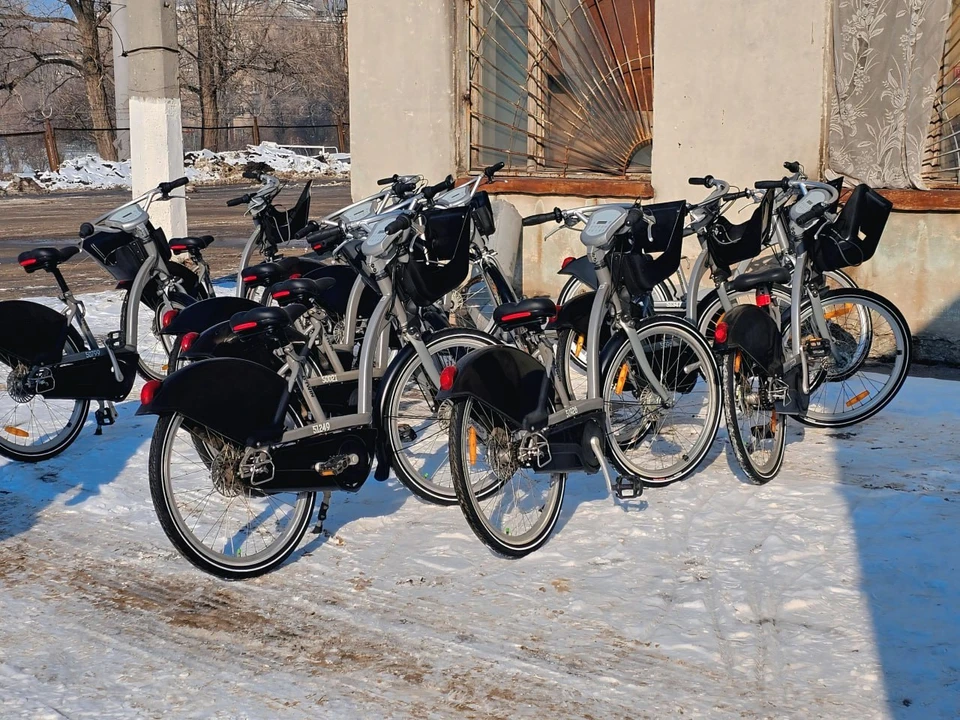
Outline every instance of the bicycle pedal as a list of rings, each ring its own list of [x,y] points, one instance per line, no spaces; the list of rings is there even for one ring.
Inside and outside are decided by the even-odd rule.
[[[415,441],[417,437],[416,433],[410,425],[404,424],[398,424],[398,434],[401,441],[405,443],[410,443]]]
[[[325,461],[314,464],[314,470],[322,476],[327,477],[338,475],[342,473],[350,467],[359,464],[360,460],[358,455],[354,454],[348,454],[334,456]]]
[[[640,478],[624,476],[620,475],[613,484],[613,490],[617,497],[622,500],[634,499],[640,497],[643,492],[643,482]]]
[[[830,356],[830,347],[828,342],[821,338],[810,337],[805,340],[804,345],[804,349],[808,357],[812,359],[824,359]]]

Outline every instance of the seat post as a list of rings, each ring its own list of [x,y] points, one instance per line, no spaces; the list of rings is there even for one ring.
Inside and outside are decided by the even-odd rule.
[[[48,270],[54,277],[59,287],[61,294],[61,299],[70,294],[70,290],[63,276],[58,267],[54,266]]]

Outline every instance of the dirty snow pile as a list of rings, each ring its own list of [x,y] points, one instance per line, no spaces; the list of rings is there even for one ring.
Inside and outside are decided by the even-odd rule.
[[[217,184],[240,180],[247,163],[264,163],[283,179],[301,179],[321,177],[346,177],[350,170],[349,155],[340,154],[327,160],[298,154],[269,141],[256,146],[248,146],[245,150],[216,153],[206,150],[185,153],[184,162],[185,172],[193,184]],[[132,176],[129,161],[117,162],[106,161],[96,155],[85,155],[64,161],[58,172],[38,171],[17,174],[10,180],[0,180],[0,192],[23,192],[119,188],[131,188]]]

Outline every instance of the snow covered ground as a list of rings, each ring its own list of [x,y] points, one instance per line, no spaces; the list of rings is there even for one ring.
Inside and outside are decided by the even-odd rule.
[[[212,183],[239,178],[247,162],[264,162],[279,174],[288,178],[304,178],[328,176],[345,176],[350,170],[349,155],[339,154],[328,162],[296,153],[271,142],[264,142],[257,146],[248,146],[245,150],[216,153],[206,150],[185,153],[185,173],[193,183]],[[132,184],[130,162],[108,162],[96,155],[86,155],[64,161],[58,172],[21,173],[13,180],[0,181],[0,192],[26,183],[44,190],[69,190],[115,188],[130,188]]]
[[[121,404],[119,424],[95,438],[92,425],[64,455],[41,465],[0,465],[0,718],[308,718],[459,717],[544,718],[951,718],[960,716],[960,581],[956,548],[960,514],[960,383],[912,377],[892,405],[877,418],[841,432],[792,428],[784,472],[766,487],[750,486],[732,464],[723,431],[703,470],[682,485],[646,492],[643,499],[618,507],[607,497],[601,476],[572,478],[558,531],[542,551],[517,562],[494,557],[473,537],[457,508],[437,508],[416,502],[398,483],[369,481],[356,496],[335,495],[324,535],[311,535],[288,563],[270,576],[240,584],[221,583],[194,570],[171,549],[152,512],[146,474],[152,418],[135,418],[136,401]],[[94,325],[103,331],[114,327],[120,304],[106,293],[85,298]]]

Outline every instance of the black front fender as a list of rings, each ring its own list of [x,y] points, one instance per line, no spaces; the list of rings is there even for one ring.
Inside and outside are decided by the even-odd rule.
[[[540,391],[546,371],[543,365],[530,355],[516,348],[498,345],[479,349],[472,352],[457,363],[457,370],[453,385],[449,391],[441,391],[437,397],[438,402],[467,398],[475,399],[503,414],[519,427],[525,417],[537,409]]]
[[[215,358],[197,362],[177,371],[162,381],[151,403],[139,407],[137,415],[164,415],[177,412],[190,420],[243,445],[252,436],[260,437],[279,432],[274,421],[285,393],[286,383],[278,374],[260,365],[246,360],[226,358]]]
[[[558,272],[557,274],[574,276],[584,284],[594,290],[598,287],[598,281],[595,268],[593,264],[585,255],[569,263]]]
[[[65,316],[46,306],[33,302],[13,300],[0,302],[0,356],[29,366],[39,364],[52,364],[60,361],[67,337],[68,325]]]
[[[259,304],[249,299],[232,296],[224,296],[203,300],[198,302],[191,299],[189,303],[183,303],[187,305],[161,333],[171,335],[183,335],[190,332],[202,333],[213,326],[230,319],[235,313],[242,312],[258,307]]]

